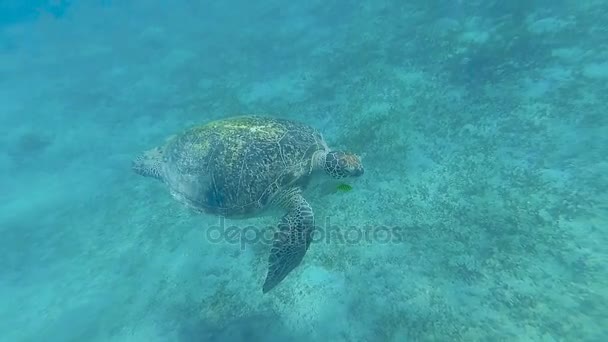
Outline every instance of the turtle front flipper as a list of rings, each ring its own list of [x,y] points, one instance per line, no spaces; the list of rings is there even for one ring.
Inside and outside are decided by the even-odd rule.
[[[289,211],[283,217],[279,224],[279,229],[275,234],[273,243],[268,260],[268,271],[263,287],[263,293],[267,293],[277,285],[294,269],[301,263],[310,245],[314,228],[314,216],[312,208],[302,195],[297,191],[285,191],[280,195],[282,204]]]

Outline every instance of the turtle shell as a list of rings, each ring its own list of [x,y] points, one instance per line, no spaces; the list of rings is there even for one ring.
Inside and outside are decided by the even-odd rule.
[[[173,195],[185,205],[210,213],[231,216],[247,216],[255,214],[266,207],[276,193],[283,189],[296,186],[304,186],[311,174],[313,154],[318,151],[328,149],[321,134],[316,129],[299,122],[264,116],[241,116],[211,122],[204,125],[191,128],[171,138],[163,148],[163,168],[164,180]]]

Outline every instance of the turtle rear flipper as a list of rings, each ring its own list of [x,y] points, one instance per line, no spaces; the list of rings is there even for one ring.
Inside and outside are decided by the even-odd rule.
[[[263,293],[267,293],[277,285],[294,269],[301,263],[311,243],[314,226],[314,214],[310,205],[299,192],[290,192],[286,191],[285,194],[289,196],[284,202],[289,212],[284,215],[279,224],[279,229],[275,234],[273,243],[268,260],[268,272],[263,287]]]
[[[162,169],[163,154],[162,149],[157,147],[147,151],[136,157],[132,162],[132,168],[134,172],[140,175],[147,177],[151,177],[157,179],[162,179],[161,169]]]

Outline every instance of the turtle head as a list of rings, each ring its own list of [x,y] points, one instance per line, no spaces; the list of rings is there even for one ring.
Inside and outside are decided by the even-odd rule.
[[[358,177],[364,174],[364,169],[360,158],[354,154],[342,151],[331,151],[326,154],[324,165],[325,172],[335,179],[339,179],[349,177]]]

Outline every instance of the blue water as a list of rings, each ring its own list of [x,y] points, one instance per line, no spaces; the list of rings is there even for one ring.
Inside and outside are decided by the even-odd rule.
[[[144,0],[4,1],[0,5],[0,341],[608,341],[608,87],[608,2],[597,0],[580,2],[426,1],[176,1]],[[359,154],[366,169],[363,177],[350,181],[352,191],[336,191],[336,183],[321,181],[305,191],[322,233],[333,232],[315,240],[300,265],[269,293],[261,293],[270,247],[266,241],[234,242],[209,238],[219,218],[197,213],[176,201],[162,183],[132,172],[132,159],[190,126],[237,115],[261,113],[301,121],[320,129],[331,147]],[[227,221],[231,225],[275,228],[279,215]]]

